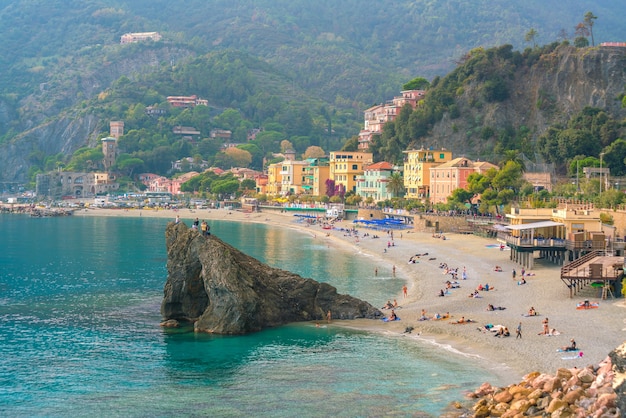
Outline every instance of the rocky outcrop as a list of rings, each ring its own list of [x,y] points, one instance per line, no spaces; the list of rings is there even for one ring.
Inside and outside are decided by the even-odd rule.
[[[529,67],[524,65],[501,75],[506,80],[510,95],[508,99],[501,102],[488,103],[481,99],[481,90],[485,85],[478,79],[466,85],[455,100],[462,117],[454,118],[447,114],[433,127],[430,137],[424,140],[424,146],[444,147],[454,150],[455,155],[492,154],[495,139],[480,139],[478,134],[483,127],[487,126],[499,131],[511,126],[518,130],[523,126],[538,137],[552,124],[566,123],[571,117],[587,107],[601,108],[617,120],[622,120],[626,115],[626,109],[622,108],[620,99],[626,82],[626,48],[606,47],[578,48],[562,44],[551,53],[542,55],[538,62]]]
[[[626,386],[624,382],[626,362],[626,343],[611,352],[603,362],[583,368],[560,369],[553,375],[536,372],[528,373],[520,383],[498,388],[486,383],[468,396],[478,399],[470,411],[460,412],[453,416],[487,417],[491,416],[504,417],[532,416],[571,417],[620,417],[626,405]]]
[[[170,223],[166,229],[167,263],[168,277],[165,285],[161,313],[168,326],[172,326],[172,320],[194,321],[196,331],[223,334],[242,334],[297,321],[308,321],[326,319],[326,314],[330,309],[333,319],[380,318],[383,314],[368,303],[346,295],[338,294],[335,288],[327,284],[304,278],[290,272],[270,267],[228,245],[213,235],[206,237],[182,223]]]

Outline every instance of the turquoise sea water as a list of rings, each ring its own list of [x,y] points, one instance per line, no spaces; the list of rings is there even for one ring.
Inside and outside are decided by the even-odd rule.
[[[185,330],[162,330],[159,311],[166,275],[164,230],[167,220],[148,218],[101,218],[93,217],[35,218],[19,215],[0,215],[0,416],[38,416],[55,417],[78,416],[341,416],[413,416],[423,414],[436,416],[453,400],[460,400],[464,391],[475,388],[486,380],[497,383],[496,377],[464,357],[409,338],[384,336],[334,327],[318,328],[309,323],[291,325],[245,336],[227,337],[194,334]],[[286,229],[273,229],[263,225],[213,222],[212,232],[241,250],[272,265],[334,285],[343,293],[350,293],[380,307],[404,282],[381,269],[376,277],[372,259],[331,249],[306,234]]]

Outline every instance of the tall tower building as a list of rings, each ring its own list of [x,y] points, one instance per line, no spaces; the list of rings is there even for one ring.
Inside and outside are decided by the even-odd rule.
[[[104,165],[105,171],[109,171],[116,161],[117,145],[117,139],[113,137],[107,137],[102,139],[102,151],[104,155],[103,163]]]
[[[124,136],[124,122],[122,121],[110,121],[110,136],[114,138],[119,139],[123,134]]]

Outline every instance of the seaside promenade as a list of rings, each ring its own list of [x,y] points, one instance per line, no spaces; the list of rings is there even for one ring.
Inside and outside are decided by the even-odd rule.
[[[402,320],[390,323],[369,320],[333,321],[334,325],[367,330],[386,334],[393,338],[414,338],[433,343],[433,349],[446,346],[484,362],[486,367],[500,371],[512,381],[532,371],[552,373],[561,367],[569,368],[598,363],[626,339],[626,303],[622,298],[601,300],[597,289],[590,288],[578,294],[579,299],[570,299],[568,289],[561,280],[559,266],[539,261],[526,279],[526,284],[519,285],[521,268],[510,261],[508,251],[501,251],[495,240],[469,235],[447,234],[445,241],[430,235],[406,230],[394,232],[393,246],[386,247],[391,238],[385,231],[375,231],[360,227],[357,238],[338,228],[349,229],[355,225],[348,221],[339,222],[333,230],[324,230],[319,226],[296,222],[296,218],[291,213],[248,213],[224,210],[143,210],[87,209],[74,212],[76,216],[139,216],[175,219],[177,215],[188,224],[194,219],[258,222],[273,226],[297,229],[330,246],[373,257],[381,274],[391,274],[394,266],[396,276],[407,281],[408,296],[403,299],[402,288],[390,289],[386,299],[398,301],[400,307],[396,311]],[[446,290],[446,282],[455,280],[439,266],[443,263],[458,271],[457,279],[460,287]],[[507,326],[511,333],[510,337],[499,337],[484,328],[487,324]],[[568,346],[572,338],[576,341],[583,356],[558,351],[560,347]],[[599,302],[599,308],[579,310],[576,305],[584,299]],[[420,320],[423,310],[430,319],[436,314],[450,313],[451,318],[444,320]],[[542,335],[543,322],[547,319],[558,335]],[[468,297],[481,284],[489,284],[491,291],[478,291],[478,297]],[[525,316],[532,306],[540,315]],[[516,329],[521,322],[522,338],[516,338]],[[506,309],[488,311],[489,304]],[[456,323],[463,317],[473,322]],[[366,232],[381,238],[363,237]],[[414,329],[410,333],[404,333],[409,326]],[[464,269],[468,279],[461,278]],[[497,264],[503,271],[494,271]],[[412,256],[416,264],[408,263]],[[445,296],[438,296],[443,288]],[[511,277],[515,268],[516,278]]]

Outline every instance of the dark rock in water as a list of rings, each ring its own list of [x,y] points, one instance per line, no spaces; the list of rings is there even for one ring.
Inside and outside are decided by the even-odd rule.
[[[161,307],[161,314],[165,320],[195,321],[196,331],[224,334],[241,334],[299,321],[325,320],[328,310],[332,312],[332,319],[379,318],[383,316],[381,312],[368,303],[347,295],[339,295],[335,288],[327,284],[304,278],[290,272],[270,267],[228,245],[215,236],[203,237],[199,231],[189,228],[183,223],[169,223],[166,230],[167,262],[168,278],[164,288],[164,297]]]

